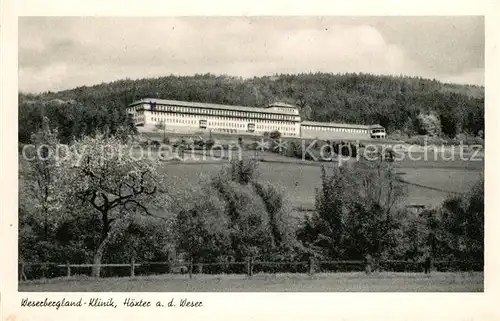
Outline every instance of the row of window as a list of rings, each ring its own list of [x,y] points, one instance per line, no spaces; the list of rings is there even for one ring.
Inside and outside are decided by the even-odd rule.
[[[294,120],[296,116],[288,115],[275,114],[262,112],[254,112],[222,110],[217,109],[201,108],[182,107],[176,106],[168,106],[164,105],[150,106],[146,105],[143,109],[151,110],[151,112],[157,112],[155,111],[166,112],[191,113],[195,113],[207,115],[226,116],[230,116],[244,118],[258,118],[267,119],[265,118],[274,119],[288,120],[290,121]],[[134,110],[139,110],[143,107],[137,105]]]
[[[304,129],[306,129],[314,131],[319,131],[338,132],[357,133],[368,133],[368,130],[362,129],[339,128],[331,127],[325,127],[307,126],[303,126]]]
[[[181,124],[198,124],[198,121],[194,120],[182,119],[168,119],[170,118],[164,119],[163,118],[151,117],[152,121],[156,122],[159,124],[163,123],[167,123],[174,124],[174,123]]]
[[[295,124],[293,122],[283,121],[264,120],[260,120],[258,119],[253,121],[256,123],[274,124],[289,125],[291,126]]]
[[[256,129],[269,130],[277,130],[281,132],[290,132],[294,131],[294,129],[293,127],[275,126],[264,126],[258,125],[257,124]]]
[[[276,110],[284,112],[294,113],[295,111],[294,109],[290,108],[283,108],[279,107],[277,108],[275,107]]]
[[[277,130],[286,136],[296,136],[296,133],[293,132],[293,128],[276,126],[256,126],[258,132],[273,131]],[[208,122],[208,126],[214,126],[217,130],[227,128],[231,129],[236,131],[236,129],[241,130],[245,130],[245,125],[236,123],[216,122]],[[164,121],[168,124],[179,124],[198,125],[198,122],[194,120],[176,119],[169,119],[163,120],[159,118],[152,118],[152,120],[160,124]]]
[[[233,123],[219,122],[208,122],[208,125],[211,126],[225,127],[232,128],[245,128],[244,124]]]
[[[183,119],[176,119],[178,118],[171,119],[169,118],[165,119],[154,117],[151,120],[160,124],[164,122],[168,124],[191,124],[196,125],[199,123],[197,120]],[[244,124],[235,123],[223,122],[208,122],[208,125],[211,126],[225,127],[232,128],[245,128]]]
[[[200,116],[187,114],[162,113],[156,112],[151,112],[152,115],[161,117],[154,117],[151,119],[168,119],[165,117],[172,117],[172,119],[180,118],[184,118],[193,119],[199,120]],[[283,121],[265,120],[256,120],[252,122],[262,124],[274,124],[284,126],[289,125],[287,126],[292,126],[295,124],[292,122]],[[236,119],[233,117],[214,117],[208,116],[210,117],[204,117],[209,120],[216,121],[222,121],[241,122],[241,119]]]

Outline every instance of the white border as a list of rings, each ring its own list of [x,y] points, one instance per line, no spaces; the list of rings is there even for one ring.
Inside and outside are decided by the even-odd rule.
[[[499,261],[495,245],[500,244],[498,235],[499,219],[495,186],[498,172],[494,166],[498,161],[498,153],[494,144],[496,127],[500,105],[497,92],[499,87],[498,40],[500,4],[494,1],[415,1],[411,2],[385,1],[243,1],[239,3],[232,1],[131,1],[107,0],[76,1],[72,0],[48,1],[26,1],[6,0],[2,3],[1,32],[1,107],[0,111],[1,131],[1,180],[2,184],[1,221],[1,293],[2,317],[6,320],[100,320],[147,319],[196,320],[203,318],[218,320],[258,319],[273,320],[487,320],[500,320],[500,310],[495,304],[499,297]],[[117,293],[113,294],[99,293],[100,298],[111,294],[118,302],[127,297],[139,297],[152,300],[185,297],[204,301],[205,308],[184,310],[179,309],[169,310],[126,308],[96,310],[90,309],[59,309],[42,308],[20,309],[20,299],[28,294],[17,292],[16,266],[17,260],[17,56],[17,17],[30,15],[82,16],[87,15],[118,16],[235,15],[486,15],[486,131],[487,138],[486,159],[486,253],[485,294],[454,294],[396,293],[392,294],[372,293],[316,293],[312,294],[238,293],[188,293],[184,295],[172,293]],[[68,293],[41,294],[29,294],[32,299],[48,297],[52,298],[90,296],[90,294]]]

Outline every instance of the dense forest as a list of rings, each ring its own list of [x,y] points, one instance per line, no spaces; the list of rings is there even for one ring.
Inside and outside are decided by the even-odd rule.
[[[147,97],[250,106],[260,106],[277,100],[296,104],[301,107],[302,118],[307,120],[373,124],[378,123],[385,127],[389,133],[402,133],[409,136],[428,133],[417,124],[422,119],[438,120],[438,128],[431,133],[453,139],[457,134],[484,136],[484,87],[445,84],[434,80],[402,76],[398,77],[357,74],[304,73],[300,74],[285,74],[247,79],[209,74],[189,76],[172,76],[134,80],[127,79],[88,87],[86,86],[58,92],[47,92],[39,94],[19,93],[19,141],[27,144],[32,133],[40,128],[44,115],[59,129],[60,139],[64,142],[105,127],[112,132],[124,124],[131,124],[125,113],[125,107],[135,100]]]

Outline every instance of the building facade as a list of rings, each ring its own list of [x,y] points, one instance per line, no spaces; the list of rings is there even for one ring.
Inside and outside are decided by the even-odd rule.
[[[303,121],[301,123],[301,138],[315,138],[332,140],[339,139],[339,140],[346,139],[360,140],[369,139],[381,139],[385,138],[385,129],[379,125],[369,125],[347,124],[323,122]]]
[[[267,132],[279,131],[283,137],[334,139],[354,139],[385,138],[385,129],[379,125],[355,125],[302,121],[297,106],[277,102],[261,108],[169,100],[146,98],[129,104],[127,110],[140,130],[148,132],[162,130],[172,133],[192,134],[193,133],[207,132],[246,135],[262,135]]]

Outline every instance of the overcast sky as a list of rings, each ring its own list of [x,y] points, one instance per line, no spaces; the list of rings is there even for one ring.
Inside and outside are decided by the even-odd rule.
[[[19,90],[26,92],[55,91],[127,78],[139,78],[171,75],[192,75],[196,73],[211,73],[247,77],[269,75],[276,73],[294,73],[319,71],[336,73],[355,72],[420,76],[449,82],[484,85],[484,54],[485,48],[484,19],[480,17],[358,17],[354,18],[326,17],[218,17],[156,18],[88,18],[27,17],[19,19]]]

